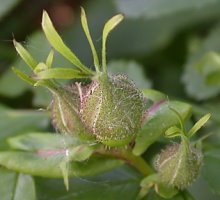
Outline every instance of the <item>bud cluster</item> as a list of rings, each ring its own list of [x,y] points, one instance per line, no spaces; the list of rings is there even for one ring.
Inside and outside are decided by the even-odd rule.
[[[135,136],[141,127],[141,121],[144,107],[144,103],[142,93],[136,87],[132,81],[127,78],[129,77],[119,74],[112,76],[107,76],[103,75],[94,80],[88,86],[82,86],[78,83],[73,87],[60,90],[54,94],[52,106],[52,115],[53,123],[60,132],[77,135],[82,138],[96,138],[96,140],[110,146],[118,146],[128,144]]]

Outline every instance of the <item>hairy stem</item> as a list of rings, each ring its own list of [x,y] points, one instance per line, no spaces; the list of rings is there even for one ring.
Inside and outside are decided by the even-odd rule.
[[[144,159],[140,156],[135,156],[130,150],[112,149],[114,150],[99,149],[94,153],[107,156],[114,157],[118,159],[120,159],[124,161],[128,164],[132,166],[142,174],[145,176],[146,176],[153,173],[154,171]]]

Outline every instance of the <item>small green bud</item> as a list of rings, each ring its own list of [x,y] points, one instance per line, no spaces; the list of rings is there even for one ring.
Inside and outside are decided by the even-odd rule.
[[[89,139],[96,138],[90,133],[89,133],[80,118],[79,111],[80,101],[78,91],[76,85],[74,85],[74,86],[66,88],[62,88],[62,87],[58,88],[57,87],[55,91],[53,91],[53,97],[51,109],[52,124],[62,133],[70,134],[78,137],[82,139]]]
[[[196,149],[186,142],[182,140],[181,144],[177,144],[175,143],[171,145],[167,146],[167,148],[161,152],[156,161],[156,167],[161,177],[162,182],[167,183],[171,186],[176,187],[182,189],[186,187],[192,183],[197,177],[202,163],[202,152],[197,149]]]
[[[119,146],[128,144],[135,136],[141,127],[141,121],[143,113],[144,107],[144,103],[142,94],[136,87],[132,81],[128,79],[126,75],[121,75],[107,76],[105,73],[93,81],[85,92],[82,97],[81,108],[80,112],[82,119],[84,123],[92,133],[96,136],[97,140],[109,146]]]

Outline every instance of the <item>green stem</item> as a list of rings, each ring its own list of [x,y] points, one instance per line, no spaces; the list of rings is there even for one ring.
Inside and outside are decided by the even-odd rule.
[[[105,40],[102,44],[102,64],[103,72],[106,73],[107,73],[106,57],[106,48],[105,44],[106,46],[105,42]]]
[[[138,170],[139,172],[145,176],[149,176],[148,175],[153,173],[154,171],[144,159],[140,156],[136,156],[129,150],[113,149],[115,150],[98,149],[95,153],[103,155],[113,157],[120,159],[124,161],[128,164],[132,166]]]

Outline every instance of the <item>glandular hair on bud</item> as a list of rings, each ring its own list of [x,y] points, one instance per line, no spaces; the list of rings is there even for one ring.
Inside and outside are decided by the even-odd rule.
[[[176,187],[180,189],[183,189],[188,186],[197,178],[202,162],[202,154],[200,150],[196,149],[189,144],[183,141],[179,144],[175,143],[166,147],[160,154],[157,158],[156,163],[156,167],[161,177],[162,182],[169,184],[171,186]]]
[[[142,93],[136,87],[133,82],[124,75],[120,75],[108,76],[105,74],[92,82],[82,97],[81,107],[80,114],[81,112],[81,117],[84,123],[88,128],[96,137],[98,141],[109,146],[119,146],[128,144],[135,136],[141,127],[141,121],[143,113],[144,103]]]
[[[75,136],[81,139],[85,139],[87,140],[96,138],[86,129],[86,128],[80,117],[79,112],[80,100],[79,96],[78,91],[75,85],[74,86],[65,88],[61,87],[55,88],[57,89],[53,91],[53,98],[51,107],[51,111],[52,123],[54,127],[64,134],[69,134],[73,136]]]

